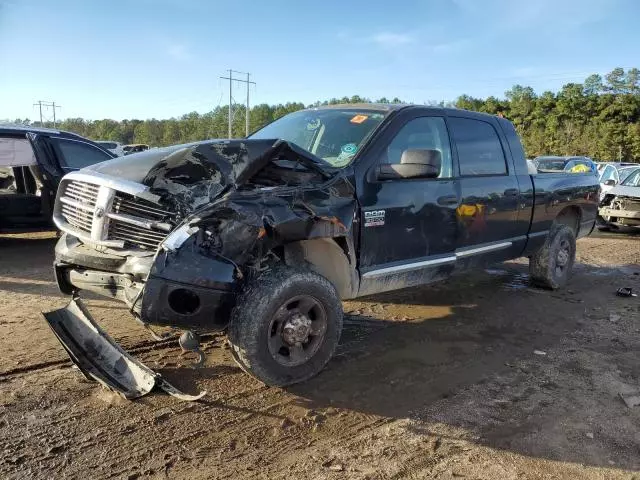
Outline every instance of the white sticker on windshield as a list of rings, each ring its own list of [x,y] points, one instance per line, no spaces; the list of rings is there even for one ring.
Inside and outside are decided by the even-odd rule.
[[[317,129],[321,126],[321,122],[320,119],[317,118],[308,122],[306,126],[306,129],[310,131],[313,131]]]
[[[356,153],[358,148],[355,143],[349,143],[342,146],[340,154],[334,159],[326,159],[332,166],[337,167],[343,167],[347,165],[351,160]]]

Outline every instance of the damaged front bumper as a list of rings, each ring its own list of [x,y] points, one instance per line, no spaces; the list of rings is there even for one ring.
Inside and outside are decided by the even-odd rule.
[[[67,307],[43,314],[46,320],[72,360],[88,379],[93,379],[130,400],[147,394],[156,386],[173,396],[188,401],[200,399],[205,393],[192,396],[179,391],[159,375],[129,355],[108,336],[95,322],[78,297],[79,292],[88,291],[124,302],[144,325],[166,326],[191,332],[218,331],[225,327],[234,304],[238,271],[233,263],[205,255],[189,237],[177,249],[170,251],[160,250],[157,254],[149,255],[99,250],[84,244],[71,235],[63,234],[56,246],[56,258],[54,264],[55,277],[61,292],[74,296]],[[201,363],[203,359],[197,340],[191,348],[184,345],[181,336],[180,345],[183,349],[199,352]]]
[[[627,226],[640,226],[640,201],[638,210],[630,210],[632,209],[624,210],[619,208],[605,207],[601,207],[599,210],[599,215],[606,223],[613,224],[617,224]]]
[[[237,273],[235,265],[223,259],[204,255],[191,239],[186,239],[181,248],[169,252],[162,250],[156,255],[138,256],[99,251],[84,244],[71,235],[64,234],[56,244],[55,276],[60,290],[67,295],[80,291],[88,291],[124,302],[144,324],[200,331],[218,331],[226,327],[231,310],[234,306],[237,287]]]

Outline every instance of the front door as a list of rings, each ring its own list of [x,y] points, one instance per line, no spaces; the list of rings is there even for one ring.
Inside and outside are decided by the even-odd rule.
[[[455,261],[454,253],[457,235],[456,209],[459,203],[458,183],[455,178],[450,141],[444,116],[412,116],[388,136],[383,148],[375,152],[378,161],[368,170],[362,189],[358,193],[361,209],[361,243],[359,263],[361,275],[360,295],[368,294],[426,283],[443,278],[452,271]],[[441,167],[438,178],[401,178],[389,180],[381,180],[374,174],[377,164],[400,164],[403,152],[411,149],[427,149],[440,151]]]

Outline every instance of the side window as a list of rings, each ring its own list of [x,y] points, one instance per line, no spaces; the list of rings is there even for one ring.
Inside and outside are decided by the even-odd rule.
[[[449,137],[444,119],[443,117],[421,117],[409,121],[396,135],[390,143],[382,156],[380,163],[395,164],[400,164],[403,152],[410,149],[426,149],[439,151],[441,155],[441,170],[438,178],[449,178],[453,176],[452,159]]]
[[[601,177],[600,182],[603,183],[608,180],[610,179],[614,179],[615,181],[614,174],[615,169],[611,166],[607,166],[604,171]]]
[[[491,124],[483,121],[465,118],[450,118],[449,122],[454,140],[457,145],[461,176],[488,175],[503,175],[507,173],[506,159],[497,133]]]
[[[61,160],[63,168],[74,169],[79,169],[104,161],[109,160],[113,157],[92,145],[79,141],[63,139],[53,139],[62,157]]]

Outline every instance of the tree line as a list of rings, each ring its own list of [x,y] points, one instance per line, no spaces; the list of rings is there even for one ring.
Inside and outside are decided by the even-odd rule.
[[[604,76],[593,74],[586,78],[583,83],[568,83],[557,92],[548,91],[538,94],[529,86],[515,85],[502,97],[476,98],[462,94],[454,103],[431,102],[441,106],[449,106],[504,116],[513,122],[522,139],[528,157],[546,154],[565,155],[586,155],[599,160],[640,161],[640,72],[636,67],[628,70],[617,68]],[[111,140],[123,143],[145,143],[156,147],[211,138],[226,138],[228,134],[228,107],[218,107],[207,113],[190,112],[178,118],[138,120],[88,120],[81,118],[70,118],[58,123],[58,127],[95,140]],[[255,130],[284,115],[308,107],[342,103],[370,103],[370,99],[356,96],[339,98],[308,105],[298,102],[273,105],[260,104],[250,108],[250,128]],[[245,106],[235,105],[232,121],[233,137],[242,137],[245,133]],[[381,98],[374,101],[381,103],[402,103],[400,99]],[[39,124],[26,119],[17,119],[16,123]]]

